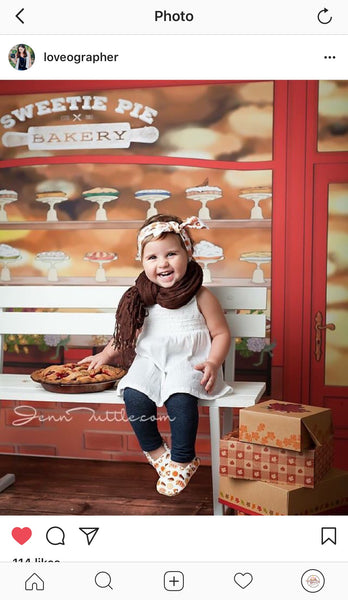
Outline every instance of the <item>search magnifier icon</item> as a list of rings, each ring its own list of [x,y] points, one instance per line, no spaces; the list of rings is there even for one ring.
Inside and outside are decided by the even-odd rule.
[[[101,571],[96,574],[95,578],[95,582],[98,587],[103,588],[110,587],[108,588],[113,589],[110,584],[111,584],[111,575],[107,572]]]

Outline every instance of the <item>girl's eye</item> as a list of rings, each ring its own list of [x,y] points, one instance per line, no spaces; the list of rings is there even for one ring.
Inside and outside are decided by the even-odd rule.
[[[147,260],[151,260],[156,258],[155,255],[152,255],[148,257]]]
[[[176,255],[176,252],[172,251],[173,252],[169,252],[168,255],[168,256],[172,256]]]

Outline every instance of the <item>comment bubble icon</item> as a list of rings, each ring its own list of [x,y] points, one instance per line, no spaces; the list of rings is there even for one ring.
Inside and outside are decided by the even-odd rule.
[[[46,538],[48,542],[52,545],[65,545],[65,534],[63,530],[59,527],[58,526],[54,526],[47,530],[46,534]]]

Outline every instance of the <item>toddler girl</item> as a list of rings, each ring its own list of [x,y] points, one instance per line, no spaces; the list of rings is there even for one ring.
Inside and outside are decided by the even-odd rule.
[[[138,257],[142,262],[143,270],[132,287],[123,295],[116,313],[116,325],[114,337],[100,354],[83,359],[93,367],[113,362],[129,367],[128,373],[119,381],[117,394],[123,396],[128,417],[145,456],[158,473],[157,492],[169,496],[175,496],[184,489],[201,462],[195,453],[195,443],[198,425],[198,398],[214,399],[232,391],[223,381],[221,366],[228,352],[230,344],[230,333],[223,311],[217,299],[208,289],[202,286],[203,275],[201,267],[192,258],[193,244],[187,228],[201,228],[206,226],[196,217],[191,217],[183,221],[178,217],[167,215],[157,215],[145,221],[138,234]],[[171,430],[171,451],[162,439],[157,426],[157,408],[164,405],[167,411]]]

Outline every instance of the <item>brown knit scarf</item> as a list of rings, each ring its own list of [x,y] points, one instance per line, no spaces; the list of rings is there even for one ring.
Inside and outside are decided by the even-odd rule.
[[[133,361],[135,356],[136,332],[143,326],[144,320],[147,315],[146,307],[152,306],[156,303],[165,308],[172,309],[176,309],[181,307],[188,303],[197,293],[202,285],[203,277],[203,272],[201,267],[194,260],[190,260],[184,277],[170,288],[165,288],[157,285],[149,280],[143,271],[136,280],[134,285],[125,292],[120,301],[116,313],[116,322],[113,340],[113,345],[120,353],[120,365],[129,368]]]

